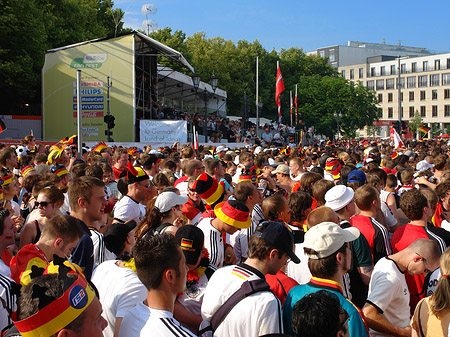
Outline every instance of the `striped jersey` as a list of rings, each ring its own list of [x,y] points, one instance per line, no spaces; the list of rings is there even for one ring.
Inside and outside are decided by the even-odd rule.
[[[191,331],[184,327],[174,318],[172,312],[150,308],[141,302],[127,312],[125,315],[121,324],[120,327],[119,337],[136,337],[140,336],[145,337],[149,336],[156,337],[166,337],[170,336],[183,337],[190,337],[197,336],[191,332]]]
[[[205,218],[199,222],[197,227],[201,229],[204,235],[204,247],[208,250],[209,254],[210,263],[215,267],[220,268],[223,266],[224,256],[224,246],[223,237],[220,231],[219,231],[211,225],[212,218]]]
[[[371,252],[374,266],[382,257],[392,254],[388,230],[374,218],[362,215],[358,215],[351,218],[350,221],[351,226],[357,228],[364,236],[368,242],[370,247]]]

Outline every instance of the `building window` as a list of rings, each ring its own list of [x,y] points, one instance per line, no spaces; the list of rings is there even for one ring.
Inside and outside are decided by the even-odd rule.
[[[430,86],[439,86],[439,74],[432,74],[434,75],[430,75]]]
[[[427,85],[427,75],[421,75],[423,76],[418,76],[418,87],[426,87]]]
[[[329,52],[329,60],[330,62],[334,62],[336,61],[335,56],[335,51],[334,49],[330,49]]]
[[[376,80],[376,89],[379,90],[383,90],[384,88],[384,79],[379,79],[381,80]]]
[[[444,105],[444,117],[450,117],[450,105]]]
[[[414,76],[410,76],[412,77],[407,77],[407,87],[410,88],[415,88],[416,86],[416,77]]]
[[[382,119],[383,117],[383,109],[382,108],[378,108],[378,118]]]
[[[391,65],[390,68],[390,74],[393,75],[396,73],[395,67],[396,69],[395,65]]]
[[[378,102],[381,103],[382,103],[383,99],[383,94],[378,94]]]
[[[319,51],[319,53],[320,57],[324,58],[325,56],[325,51]]]
[[[450,89],[444,89],[444,99],[449,99],[450,97]]]
[[[413,62],[411,65],[411,72],[414,72],[412,73],[416,72],[417,66],[417,62]]]
[[[388,109],[388,118],[391,119],[393,118],[393,109],[394,108],[390,107]]]
[[[372,79],[371,81],[367,81],[367,86],[370,90],[374,90],[374,82]]]
[[[411,91],[409,93],[409,101],[414,101],[414,93],[415,92]]]
[[[395,81],[392,77],[392,79],[387,79],[386,82],[386,89],[394,89],[394,85]]]
[[[438,107],[437,105],[433,105],[432,108],[432,117],[437,117],[438,115]]]
[[[446,85],[450,84],[450,73],[446,73],[442,74],[442,85]]]
[[[354,69],[350,69],[350,79],[354,79]]]
[[[393,94],[392,93],[388,93],[388,102],[392,102],[393,100]]]
[[[428,61],[423,61],[423,71],[428,71]]]
[[[385,75],[385,66],[381,66],[380,71],[380,75],[383,76]]]
[[[345,78],[345,70],[341,70],[343,71],[341,73],[343,78]]]
[[[420,109],[420,113],[421,117],[426,117],[426,108],[425,106],[421,106]]]
[[[401,107],[401,118],[403,119],[404,116],[403,111],[403,107]]]
[[[404,73],[406,73],[406,64],[401,64],[401,71],[402,75]]]
[[[359,68],[359,78],[363,78],[364,69],[363,68]]]
[[[426,99],[426,93],[423,89],[421,92],[420,90],[420,100],[422,101]]]
[[[414,108],[415,107],[411,106],[409,108],[409,118],[413,118],[414,116]]]
[[[450,69],[450,58],[446,58],[448,59],[446,61],[447,65],[446,69]]]
[[[400,86],[402,89],[405,88],[405,79],[406,78],[402,77],[400,79]],[[398,79],[395,80],[398,82]],[[398,84],[397,87],[398,89]]]
[[[437,100],[438,98],[437,90],[432,90],[432,100]]]
[[[435,70],[440,70],[440,60],[436,60],[434,61],[435,65]]]
[[[375,76],[375,67],[371,67],[370,72],[370,76],[373,77]]]

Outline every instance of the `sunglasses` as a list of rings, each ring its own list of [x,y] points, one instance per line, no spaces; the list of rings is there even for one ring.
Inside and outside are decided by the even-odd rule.
[[[48,202],[44,201],[40,202],[36,201],[35,204],[36,207],[40,207],[44,208],[48,206],[48,205],[52,203],[53,202]]]
[[[339,313],[344,314],[344,320],[341,322],[340,323],[336,330],[336,334],[341,330],[343,329],[346,323],[349,319],[349,315],[347,311],[343,309],[343,310],[344,311]]]

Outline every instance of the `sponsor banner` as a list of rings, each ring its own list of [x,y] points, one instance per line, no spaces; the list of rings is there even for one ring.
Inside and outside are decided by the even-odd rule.
[[[77,133],[77,70],[81,69],[81,80],[82,128],[87,131],[82,131],[83,141],[96,141],[106,139],[105,134],[107,126],[103,119],[107,111],[108,76],[112,85],[109,90],[110,96],[110,112],[115,118],[115,127],[112,131],[114,141],[125,142],[134,140],[135,127],[134,104],[134,38],[131,34],[123,36],[59,49],[45,55],[42,84],[43,102],[43,138],[48,139],[61,139],[68,135]]]
[[[140,142],[147,142],[170,143],[179,142],[182,144],[187,143],[187,121],[158,120],[140,120]]]

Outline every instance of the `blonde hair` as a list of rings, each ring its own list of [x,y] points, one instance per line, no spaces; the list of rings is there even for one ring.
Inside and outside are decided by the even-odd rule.
[[[442,275],[437,284],[436,289],[434,293],[430,299],[430,307],[431,311],[434,315],[439,316],[440,312],[445,309],[450,309],[450,280],[448,279],[450,272],[450,246],[442,255],[440,259],[440,267]]]

